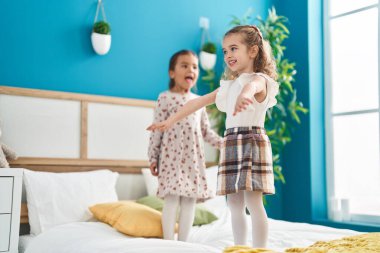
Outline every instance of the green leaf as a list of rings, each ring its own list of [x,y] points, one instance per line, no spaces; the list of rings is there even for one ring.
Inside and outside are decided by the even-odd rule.
[[[110,34],[111,30],[109,23],[108,23],[104,21],[100,21],[96,22],[93,26],[93,32],[101,34],[105,34],[106,35]]]

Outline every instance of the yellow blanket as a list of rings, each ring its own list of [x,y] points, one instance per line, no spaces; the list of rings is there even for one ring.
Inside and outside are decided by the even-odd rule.
[[[344,238],[330,241],[319,241],[312,245],[308,247],[304,248],[289,248],[284,252],[291,253],[380,253],[380,233],[368,233],[364,234],[355,236],[345,237]],[[268,249],[252,248],[245,246],[233,246],[225,249],[222,253],[276,253]]]
[[[248,246],[236,245],[238,246],[234,246],[228,247],[222,252],[225,253],[277,253],[273,251],[268,249],[258,248],[252,248]]]
[[[306,248],[289,248],[284,252],[309,253],[380,253],[380,233],[368,233],[364,234],[355,236],[345,237],[341,239],[329,241],[319,241],[312,245]]]

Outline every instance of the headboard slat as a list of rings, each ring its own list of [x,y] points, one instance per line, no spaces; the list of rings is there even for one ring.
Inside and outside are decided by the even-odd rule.
[[[103,103],[110,104],[126,105],[142,107],[153,108],[155,107],[156,103],[155,101],[125,98],[96,95],[83,94],[66,92],[54,91],[42,90],[25,88],[21,88],[5,86],[0,86],[0,94],[12,95],[23,96],[35,97],[46,98],[51,98],[67,100],[72,100]]]
[[[98,170],[104,168],[109,169],[116,172],[123,173],[132,174],[136,174],[140,173],[141,168],[145,168],[149,167],[148,161],[130,160],[112,160],[90,159],[75,159],[53,158],[31,158],[21,157],[14,161],[10,161],[10,165],[14,168],[18,167],[37,171],[58,172],[72,172],[85,171]]]
[[[28,224],[28,210],[27,205],[26,203],[22,203],[21,205],[20,218],[20,223],[23,224]]]
[[[88,152],[88,147],[87,149],[88,141],[88,102],[85,101],[81,101],[81,135],[80,154],[80,158],[85,159],[87,158]]]

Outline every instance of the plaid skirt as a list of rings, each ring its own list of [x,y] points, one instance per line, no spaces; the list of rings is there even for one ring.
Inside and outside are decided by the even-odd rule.
[[[224,142],[220,152],[217,191],[217,195],[224,195],[238,192],[239,191],[260,191],[264,194],[275,194],[272,160],[272,155],[271,144],[269,138],[266,134],[265,129],[261,127],[236,127],[225,130]]]

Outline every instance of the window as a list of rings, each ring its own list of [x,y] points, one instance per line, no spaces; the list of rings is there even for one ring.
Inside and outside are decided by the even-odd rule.
[[[379,74],[379,0],[325,0],[325,68],[326,100],[325,104],[326,116],[326,144],[328,200],[329,218],[336,221],[350,221],[380,223],[380,143]]]

